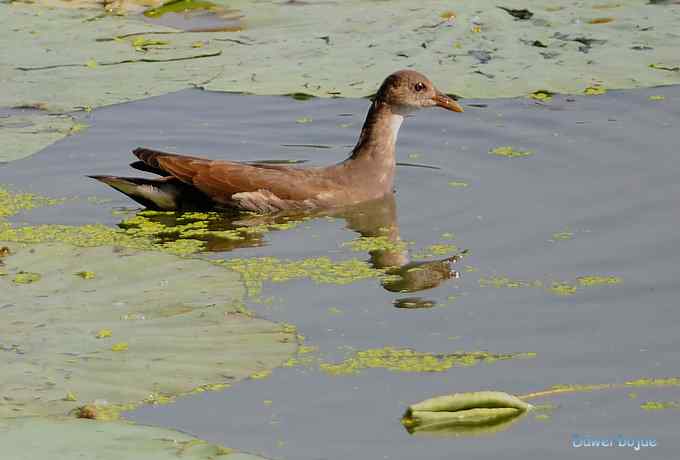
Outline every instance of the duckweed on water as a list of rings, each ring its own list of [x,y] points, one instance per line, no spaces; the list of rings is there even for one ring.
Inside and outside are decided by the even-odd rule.
[[[123,221],[118,229],[97,224],[80,226],[54,225],[16,226],[1,219],[14,215],[24,210],[60,204],[63,200],[22,193],[12,193],[0,186],[0,240],[25,243],[62,242],[78,246],[88,247],[110,245],[146,250],[157,250],[178,255],[189,255],[205,250],[209,242],[222,240],[231,241],[245,240],[250,235],[257,235],[274,230],[286,230],[296,227],[301,221],[290,221],[279,223],[271,223],[227,229],[221,228],[220,220],[224,217],[219,213],[171,213],[151,211],[143,211]]]
[[[622,383],[586,384],[558,384],[552,386],[547,390],[532,393],[519,397],[523,400],[549,396],[566,393],[584,392],[588,392],[600,390],[615,389],[621,389],[633,387],[675,387],[680,386],[680,378],[676,377],[670,377],[666,378],[643,378]]]
[[[574,233],[566,231],[565,232],[561,232],[553,233],[552,238],[552,239],[556,241],[563,240],[569,240],[573,238],[574,234]]]
[[[412,257],[415,259],[430,258],[434,257],[447,255],[459,252],[459,249],[456,245],[448,243],[443,243],[441,244],[434,244],[420,250],[414,253]]]
[[[0,218],[8,217],[16,214],[22,211],[46,206],[62,204],[64,200],[44,197],[28,193],[13,193],[6,189],[0,186]]]
[[[519,280],[501,276],[493,276],[491,277],[480,277],[479,282],[480,287],[509,288],[541,287],[544,285],[540,280],[531,281]]]
[[[587,87],[584,91],[585,96],[586,95],[601,95],[606,93],[607,92],[606,88],[599,86],[590,86],[592,87]]]
[[[643,378],[631,381],[624,382],[626,386],[642,387],[649,386],[659,387],[670,386],[680,386],[680,377],[671,377],[669,378]]]
[[[510,146],[500,146],[502,147],[497,147],[491,150],[489,153],[498,156],[509,158],[527,157],[528,156],[533,155],[533,152],[529,150],[517,150]]]
[[[342,244],[348,247],[353,251],[360,252],[385,251],[394,252],[401,252],[407,249],[407,243],[401,240],[395,241],[386,236],[379,236],[375,237],[361,237]]]
[[[589,286],[610,285],[614,285],[621,284],[623,280],[619,277],[613,276],[604,276],[593,275],[589,276],[578,277],[577,281],[580,286]]]
[[[546,286],[547,291],[559,296],[570,296],[578,293],[581,288],[586,288],[599,286],[616,285],[620,284],[624,281],[619,277],[613,276],[589,275],[576,278],[576,284],[565,281],[553,281],[545,283],[540,280],[520,280],[502,276],[481,277],[479,280],[480,287],[506,288],[542,288]]]
[[[550,288],[550,292],[560,296],[566,296],[576,294],[577,290],[576,286],[570,284],[565,282],[553,282]]]
[[[649,410],[653,411],[657,410],[674,409],[680,409],[680,401],[669,401],[665,402],[657,401],[648,401],[639,405],[643,410]]]
[[[553,99],[552,98],[554,94],[553,92],[545,90],[538,90],[529,94],[529,98],[537,100],[543,102],[548,102]]]
[[[471,352],[458,352],[447,354],[424,353],[405,348],[384,347],[384,348],[359,351],[353,356],[339,363],[320,363],[320,369],[329,374],[338,376],[356,374],[365,369],[378,368],[401,372],[443,372],[455,366],[473,366],[480,362],[490,363],[500,360],[535,357],[537,353],[521,353],[493,354],[481,351]]]
[[[260,294],[263,282],[268,281],[279,283],[297,279],[310,279],[317,283],[344,285],[365,279],[387,277],[384,270],[373,269],[367,262],[356,259],[345,260],[336,262],[327,257],[322,257],[297,260],[283,260],[273,257],[243,259],[237,258],[216,262],[241,274],[245,283],[249,296],[256,296]]]
[[[30,284],[38,281],[41,279],[41,275],[38,273],[19,271],[15,276],[13,280],[14,284]]]

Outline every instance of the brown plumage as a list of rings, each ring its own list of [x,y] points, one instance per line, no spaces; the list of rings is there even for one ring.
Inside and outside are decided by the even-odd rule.
[[[358,141],[349,158],[338,164],[326,167],[303,168],[292,166],[246,163],[204,159],[197,157],[167,153],[145,148],[136,148],[133,153],[141,160],[130,164],[133,168],[161,175],[158,179],[127,178],[112,176],[90,176],[109,185],[149,208],[166,210],[204,208],[224,208],[268,213],[286,210],[325,208],[350,205],[382,197],[392,192],[395,164],[395,147],[398,130],[405,114],[424,107],[438,106],[457,112],[463,112],[457,102],[437,90],[426,76],[411,70],[402,70],[388,76],[379,89],[368,113]]]

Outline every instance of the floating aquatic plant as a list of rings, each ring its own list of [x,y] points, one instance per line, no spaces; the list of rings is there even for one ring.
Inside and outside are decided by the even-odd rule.
[[[384,270],[374,269],[366,262],[356,259],[351,259],[339,261],[334,261],[327,257],[310,258],[299,260],[283,260],[273,257],[248,258],[247,259],[235,258],[217,262],[241,274],[250,296],[257,296],[261,291],[264,281],[270,281],[275,283],[307,278],[322,284],[334,284],[343,285],[370,278],[379,278],[386,276]]]
[[[529,150],[517,150],[510,146],[503,146],[499,147],[496,147],[489,152],[494,155],[509,158],[527,157],[533,154],[533,152]]]
[[[0,365],[3,375],[0,391],[0,418],[33,415],[64,415],[76,407],[92,405],[98,417],[115,418],[120,411],[145,403],[169,402],[179,394],[223,388],[240,379],[267,375],[269,369],[281,364],[295,352],[298,341],[295,333],[274,323],[243,314],[241,302],[244,292],[239,275],[207,261],[178,257],[160,252],[146,252],[110,246],[85,248],[56,243],[25,245],[3,242],[12,252],[3,259],[8,276],[0,276],[0,293],[11,302],[2,309],[3,319],[0,323]],[[13,279],[27,267],[42,276],[30,284],[14,284]],[[88,279],[73,275],[85,262],[98,276]]]
[[[407,249],[408,244],[401,240],[396,240],[387,236],[375,236],[371,237],[360,237],[349,242],[343,243],[343,246],[349,247],[352,251],[359,252],[386,251],[395,252],[401,252]]]
[[[643,410],[649,410],[653,411],[657,410],[676,409],[680,409],[680,401],[668,401],[664,402],[658,401],[648,401],[639,405]]]
[[[452,435],[471,434],[498,430],[499,425],[507,427],[507,423],[529,411],[533,406],[515,396],[500,391],[479,391],[481,392],[457,393],[431,398],[409,406],[401,421],[404,426],[410,433],[423,432],[445,432]]]
[[[29,210],[46,206],[61,204],[65,200],[50,198],[28,193],[13,193],[0,185],[0,218],[12,216],[22,211]]]
[[[480,362],[490,363],[495,361],[522,358],[530,358],[537,355],[533,353],[517,353],[495,354],[481,351],[469,352],[441,353],[429,353],[419,352],[406,348],[386,347],[382,348],[359,351],[349,358],[339,363],[320,363],[320,369],[329,374],[338,376],[355,374],[365,369],[373,369],[378,368],[401,372],[443,372],[455,366],[472,366]]]
[[[584,90],[584,94],[589,96],[600,95],[607,93],[607,89],[601,86],[589,86]]]
[[[554,93],[550,91],[544,90],[538,90],[529,94],[529,98],[544,102],[548,102],[553,99]]]
[[[541,288],[545,287],[551,293],[561,296],[570,296],[578,293],[581,288],[588,288],[598,286],[611,286],[620,284],[623,282],[622,278],[615,276],[589,275],[576,278],[576,283],[559,280],[545,282],[538,280],[531,281],[527,280],[512,279],[505,276],[497,276],[481,277],[479,280],[480,287],[509,288]]]
[[[195,438],[184,433],[164,428],[146,426],[123,422],[94,422],[90,420],[73,419],[69,420],[31,417],[0,420],[0,436],[3,446],[3,456],[9,459],[30,459],[71,460],[77,458],[115,459],[124,457],[126,453],[135,452],[138,458],[141,454],[145,458],[157,460],[171,460],[179,458],[186,460],[228,460],[232,458],[240,460],[265,460],[260,457],[243,453]]]
[[[589,286],[612,285],[617,285],[622,283],[623,281],[620,277],[614,276],[609,276],[591,275],[589,276],[581,276],[576,279],[577,283],[581,286]]]

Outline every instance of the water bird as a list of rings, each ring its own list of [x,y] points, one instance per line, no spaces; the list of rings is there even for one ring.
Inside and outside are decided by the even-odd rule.
[[[400,70],[388,76],[381,85],[372,101],[358,140],[349,157],[340,163],[325,167],[304,167],[276,164],[250,163],[208,159],[159,151],[147,148],[137,148],[132,152],[139,160],[131,163],[130,167],[161,176],[154,178],[122,177],[106,175],[88,176],[111,186],[147,208],[155,210],[221,209],[269,213],[318,209],[352,205],[381,198],[392,193],[396,165],[395,148],[398,132],[405,116],[419,109],[437,106],[455,112],[463,112],[462,107],[454,99],[438,90],[426,76],[413,70]]]

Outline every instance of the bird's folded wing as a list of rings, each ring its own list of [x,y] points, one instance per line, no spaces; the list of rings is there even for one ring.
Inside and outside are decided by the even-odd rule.
[[[319,194],[332,188],[331,180],[320,173],[320,169],[299,169],[292,167],[280,166],[274,167],[215,160],[167,153],[153,150],[140,148],[135,150],[134,154],[149,166],[166,172],[186,183],[192,185],[219,203],[229,204],[234,194],[266,190],[282,200],[301,201],[315,198]]]

